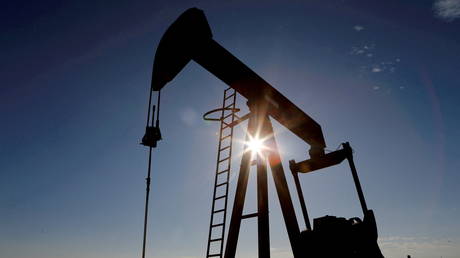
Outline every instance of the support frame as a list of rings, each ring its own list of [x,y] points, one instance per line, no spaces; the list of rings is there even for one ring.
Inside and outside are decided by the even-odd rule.
[[[257,200],[258,211],[257,215],[258,219],[258,249],[259,257],[270,258],[269,218],[268,203],[267,161],[270,167],[281,208],[292,250],[295,257],[301,257],[300,238],[300,231],[285,175],[275,138],[272,124],[263,107],[255,105],[249,105],[250,110],[246,140],[247,141],[252,137],[257,137],[263,139],[267,148],[263,150],[257,158]],[[243,211],[247,188],[251,162],[252,153],[245,148],[241,161],[239,174],[227,240],[224,258],[235,258],[241,222],[245,217]]]

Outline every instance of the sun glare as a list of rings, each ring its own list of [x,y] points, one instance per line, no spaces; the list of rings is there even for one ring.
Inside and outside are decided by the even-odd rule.
[[[248,149],[256,153],[260,153],[263,147],[263,144],[261,140],[259,139],[251,139],[251,140],[247,142]]]
[[[247,151],[251,151],[253,158],[256,154],[261,155],[262,155],[262,151],[267,148],[266,147],[264,144],[264,140],[257,137],[253,137],[249,136],[249,140],[245,142],[245,144],[247,147]]]

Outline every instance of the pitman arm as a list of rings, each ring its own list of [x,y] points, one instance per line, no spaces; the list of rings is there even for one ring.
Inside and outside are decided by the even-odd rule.
[[[267,113],[311,146],[310,155],[315,156],[324,154],[325,142],[320,125],[311,118],[269,84],[224,48],[212,39],[212,33],[203,11],[196,8],[191,8],[184,12],[168,29],[163,36],[156,51],[152,75],[152,90],[157,91],[161,89],[179,73],[189,61],[193,60],[248,99],[249,103],[255,104],[267,108]]]

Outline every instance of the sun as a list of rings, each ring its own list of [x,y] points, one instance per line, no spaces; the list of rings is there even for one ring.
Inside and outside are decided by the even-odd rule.
[[[249,135],[248,139],[249,140],[245,142],[246,147],[246,151],[251,151],[253,158],[256,154],[258,155],[262,155],[262,151],[268,148],[264,145],[264,139],[260,139],[256,136],[257,137],[253,137]]]
[[[249,150],[256,153],[260,153],[263,148],[263,142],[259,139],[251,139],[251,140],[246,143],[248,144],[246,144]]]

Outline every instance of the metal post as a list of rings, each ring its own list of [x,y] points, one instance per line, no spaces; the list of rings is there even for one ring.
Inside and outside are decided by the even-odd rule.
[[[268,198],[267,166],[267,160],[266,158],[268,153],[266,150],[262,149],[260,154],[256,154],[257,156],[257,190],[258,212],[258,253],[259,257],[268,258],[270,257],[270,246],[269,223]],[[266,136],[265,131],[263,126],[263,122],[264,114],[259,111],[263,111],[259,108],[255,108],[256,117],[258,132],[259,135],[255,135],[260,139],[264,139]]]
[[[267,172],[267,168],[266,161],[265,157],[258,157],[257,166],[257,190],[258,212],[258,245],[259,257],[270,258],[270,248],[269,225],[268,200],[268,193]]]
[[[347,161],[348,159],[349,164],[352,174],[355,185],[358,195],[362,210],[365,216],[368,210],[364,196],[359,179],[358,177],[356,168],[353,159],[352,150],[349,143],[347,142],[342,144],[345,150]]]
[[[152,152],[153,146],[149,146],[149,147],[148,170],[146,180],[146,197],[145,201],[144,222],[143,238],[142,253],[142,258],[145,258],[146,250],[147,232],[148,220],[149,198],[151,179],[151,174]],[[149,126],[149,123],[151,123],[150,126],[152,128],[153,124],[155,116],[155,105],[153,105],[152,109],[152,113],[150,113],[151,103],[152,97],[152,88],[149,95],[148,110],[146,127],[148,130]],[[159,115],[159,111],[157,109],[157,126],[159,129],[159,124],[158,119]],[[158,96],[158,101],[157,105],[159,106],[160,102],[159,101],[160,96]],[[151,114],[152,118],[150,122],[150,115]],[[161,140],[161,135],[160,138]],[[155,145],[156,147],[156,142]]]
[[[152,147],[150,147],[149,150],[148,168],[148,172],[146,180],[146,194],[145,205],[144,222],[143,239],[142,254],[142,258],[145,258],[146,241],[147,233],[148,216],[149,200],[150,187],[151,177],[151,163],[152,151]]]
[[[234,202],[228,234],[224,258],[234,258],[236,254],[236,250],[238,239],[241,223],[242,214],[244,206],[246,192],[247,188],[249,172],[250,168],[251,156],[252,155],[250,151],[245,151],[242,157],[240,166],[240,170],[236,189]],[[246,141],[249,140],[249,135],[253,135],[255,131],[256,126],[255,124],[256,122],[253,115],[251,115],[248,122],[248,127],[246,137]]]
[[[265,136],[270,136],[265,142],[269,150],[268,161],[271,168],[280,204],[292,250],[295,257],[301,257],[300,235],[300,231],[292,201],[281,161],[274,135],[273,127],[267,115],[263,118],[264,121],[263,126],[265,130]]]
[[[300,183],[299,177],[297,172],[294,171],[292,172],[297,192],[301,206],[302,211],[305,223],[307,230],[312,230],[307,210]]]

